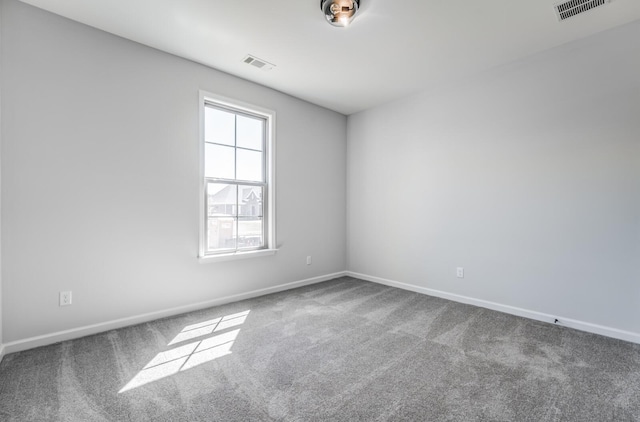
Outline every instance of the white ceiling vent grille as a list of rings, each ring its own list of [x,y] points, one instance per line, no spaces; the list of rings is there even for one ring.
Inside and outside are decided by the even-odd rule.
[[[564,20],[598,7],[602,6],[611,1],[612,0],[570,0],[568,1],[562,2],[555,5],[555,11],[560,22]]]
[[[256,57],[251,55],[247,55],[243,60],[244,63],[248,64],[265,71],[271,70],[276,66],[272,64]]]

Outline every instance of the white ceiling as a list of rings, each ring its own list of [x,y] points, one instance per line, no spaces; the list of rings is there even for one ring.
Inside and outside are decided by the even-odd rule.
[[[100,29],[244,78],[348,115],[418,91],[433,88],[515,60],[640,18],[640,0],[614,0],[609,4],[560,23],[556,18],[552,0],[361,0],[362,7],[351,26],[345,29],[329,26],[320,9],[320,0],[21,0],[27,3]],[[263,71],[241,62],[248,53],[277,65],[272,71]]]

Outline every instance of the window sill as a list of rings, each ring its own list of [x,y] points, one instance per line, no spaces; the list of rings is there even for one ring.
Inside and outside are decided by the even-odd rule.
[[[228,261],[236,260],[259,257],[273,255],[277,252],[277,249],[261,249],[259,250],[238,252],[226,254],[212,255],[199,256],[198,259],[199,263],[203,264],[208,263]]]

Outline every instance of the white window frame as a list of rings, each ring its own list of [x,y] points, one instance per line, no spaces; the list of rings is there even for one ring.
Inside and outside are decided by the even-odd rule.
[[[199,94],[199,175],[200,184],[199,195],[199,250],[198,259],[200,263],[225,261],[271,255],[277,253],[276,242],[276,193],[275,178],[276,115],[275,111],[201,90]],[[260,249],[250,250],[237,250],[231,253],[207,253],[206,240],[207,220],[208,216],[207,207],[207,186],[205,176],[205,108],[207,103],[219,107],[235,110],[264,118],[266,122],[265,135],[265,183],[263,221],[265,234],[264,247]]]

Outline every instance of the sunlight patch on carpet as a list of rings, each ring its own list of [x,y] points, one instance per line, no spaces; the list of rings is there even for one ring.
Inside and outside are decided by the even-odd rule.
[[[135,377],[118,392],[123,393],[139,387],[171,376],[232,353],[231,349],[241,329],[224,331],[243,324],[251,311],[242,312],[187,326],[167,345],[170,346],[200,337],[209,336],[202,339],[158,353]]]

